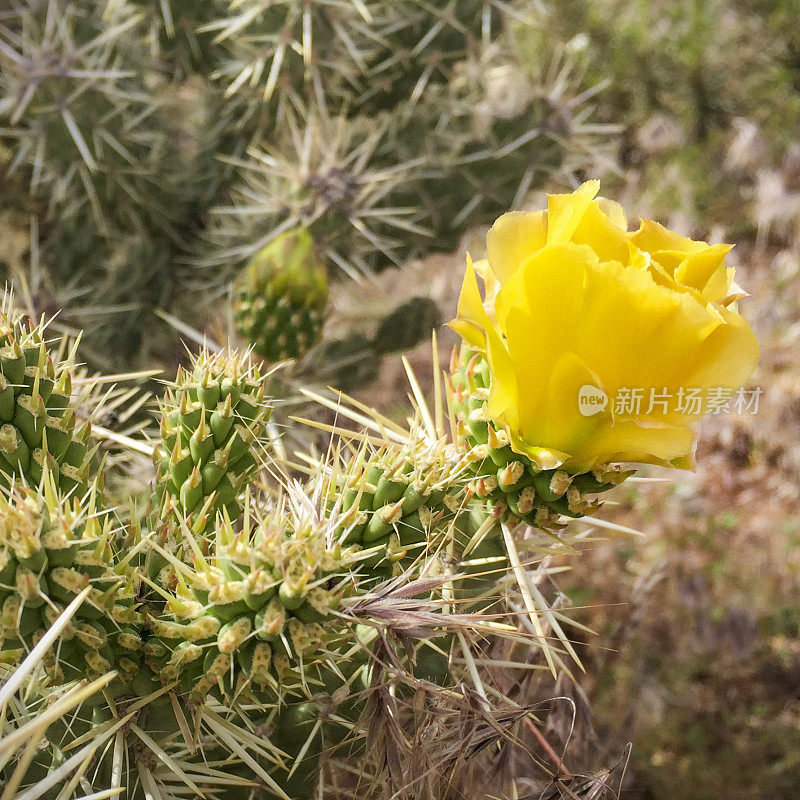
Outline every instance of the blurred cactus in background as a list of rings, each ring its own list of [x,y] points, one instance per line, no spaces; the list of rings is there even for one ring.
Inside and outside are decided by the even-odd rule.
[[[416,296],[400,304],[380,320],[373,341],[373,348],[379,354],[408,350],[429,339],[431,333],[442,324],[442,315],[438,306],[430,297]]]
[[[29,269],[9,268],[7,275],[35,315],[64,307],[59,325],[85,330],[81,353],[107,370],[117,363],[173,360],[174,333],[154,312],[159,309],[179,317],[213,302],[272,239],[293,228],[306,230],[325,269],[356,277],[431,251],[455,249],[461,231],[523,201],[528,189],[586,162],[596,131],[583,127],[580,89],[573,79],[528,73],[517,48],[518,32],[539,23],[526,9],[502,2],[450,2],[441,7],[419,0],[396,3],[208,0],[190,4],[150,0],[18,0],[0,15],[0,137],[8,186],[3,205],[23,215],[30,239]],[[268,360],[299,355],[316,336],[318,301],[288,315],[239,295],[240,330]],[[525,94],[500,108],[494,101],[505,69],[526,82]],[[267,328],[284,336],[286,347],[267,344]]]
[[[214,28],[221,43],[249,41],[244,31],[261,28],[267,16],[287,12],[283,37],[254,34],[252,41],[270,45],[255,50],[259,55],[230,71],[238,76],[226,91],[230,95],[252,92],[253,100],[242,107],[262,114],[264,99],[278,104],[273,118],[256,128],[249,149],[230,151],[244,178],[232,187],[231,203],[218,208],[221,224],[213,227],[211,263],[228,263],[232,257],[247,258],[286,225],[305,223],[329,260],[340,267],[366,272],[430,251],[454,249],[465,226],[486,221],[523,200],[528,190],[561,169],[584,165],[591,152],[592,135],[584,135],[579,117],[579,92],[570,95],[565,71],[553,87],[528,70],[517,49],[517,30],[537,23],[522,12],[502,3],[448,3],[444,9],[416,0],[394,4],[319,4],[301,13],[299,4],[249,3],[248,12],[221,20]],[[302,54],[310,102],[301,101],[289,65]],[[495,98],[513,83],[509,72],[526,87],[500,103]]]
[[[171,261],[180,249],[192,200],[191,168],[174,154],[176,129],[168,115],[165,79],[153,72],[144,19],[128,2],[112,3],[89,0],[76,3],[27,1],[11,4],[0,16],[0,67],[2,136],[10,151],[6,171],[20,176],[33,202],[32,248],[57,291],[84,293],[67,312],[80,312],[80,304],[93,308],[87,343],[96,359],[107,359],[112,336],[116,353],[123,359],[149,347],[142,337],[146,327],[136,309],[169,304],[175,276]],[[3,200],[12,207],[28,201],[11,196]],[[58,296],[44,307],[58,306]]]
[[[429,341],[431,336],[442,324],[442,314],[436,302],[429,296],[413,295],[376,319],[372,317],[387,300],[398,302],[379,282],[370,292],[360,284],[355,285],[362,299],[362,306],[348,298],[355,320],[337,319],[333,312],[331,327],[335,331],[308,355],[299,371],[300,377],[349,392],[374,382],[378,377],[386,356],[392,353],[403,353]],[[382,304],[373,294],[381,292]]]
[[[274,362],[301,356],[311,348],[321,335],[328,292],[327,270],[316,257],[314,242],[306,229],[296,229],[282,234],[265,246],[247,267],[235,289],[235,321],[238,335],[253,346],[253,351],[268,361]]]

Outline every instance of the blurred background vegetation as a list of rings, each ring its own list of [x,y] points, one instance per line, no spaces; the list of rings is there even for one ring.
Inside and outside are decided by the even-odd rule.
[[[269,358],[300,357],[294,372],[305,380],[338,384],[389,413],[404,414],[405,382],[393,350],[406,351],[421,376],[429,375],[427,333],[454,311],[466,249],[479,258],[486,225],[508,208],[539,206],[545,191],[569,188],[589,176],[603,179],[603,193],[694,238],[733,242],[738,281],[753,295],[741,303],[762,344],[762,360],[752,385],[763,388],[758,414],[716,415],[705,421],[696,471],[622,489],[603,516],[643,533],[593,545],[572,561],[565,594],[595,635],[579,636],[585,671],[571,690],[582,711],[572,730],[557,703],[551,707],[551,735],[573,772],[624,762],[632,742],[623,796],[642,800],[795,799],[800,791],[800,298],[800,8],[799,0],[569,0],[529,2],[474,0],[373,2],[363,0],[6,0],[0,11],[0,272],[33,316],[59,314],[58,327],[85,331],[81,356],[93,367],[111,370],[172,366],[185,355],[181,339],[242,335]],[[269,243],[285,232],[309,232],[312,250],[292,252],[305,281],[283,276]],[[242,271],[260,251],[262,269]]]

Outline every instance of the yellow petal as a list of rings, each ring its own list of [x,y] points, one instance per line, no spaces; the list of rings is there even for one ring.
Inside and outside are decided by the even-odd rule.
[[[641,270],[647,270],[651,268],[653,263],[649,253],[642,251],[628,239],[627,248],[627,258],[621,263],[627,263],[628,267]]]
[[[505,343],[493,328],[487,331],[487,360],[490,367],[492,378],[489,400],[487,404],[487,409],[490,416],[501,418],[516,431],[519,427],[519,415],[523,397],[520,392],[521,386]]]
[[[478,285],[474,266],[468,254],[466,268],[459,297],[457,309],[457,319],[467,322],[481,330],[492,326],[485,310]]]
[[[719,302],[725,298],[729,283],[727,270],[724,264],[724,260],[728,252],[733,248],[729,245],[719,244],[686,256],[675,271],[674,276],[678,283],[697,289],[708,302]]]
[[[622,230],[627,231],[628,224],[626,215],[622,206],[617,202],[604,197],[597,197],[595,202],[603,213],[608,217],[611,223]]]
[[[473,267],[476,273],[481,277],[484,282],[492,277],[492,273],[489,264],[488,259],[480,259],[480,260],[473,262]],[[471,257],[469,253],[467,253],[467,258],[470,259]]]
[[[599,182],[594,180],[584,182],[577,190],[569,194],[558,194],[548,195],[547,226],[547,240],[548,244],[559,242],[564,243],[570,240],[589,206],[599,190]]]
[[[504,284],[529,256],[546,244],[547,234],[547,219],[544,211],[537,212],[510,212],[503,215],[497,220],[487,234],[487,252],[490,269],[500,284]]]
[[[532,441],[541,441],[543,445],[561,450],[571,454],[580,448],[582,443],[592,438],[594,431],[605,423],[611,424],[611,416],[608,408],[595,415],[588,416],[581,413],[579,403],[579,393],[584,386],[591,386],[603,391],[602,381],[576,353],[567,351],[560,355],[551,373],[547,387],[545,413],[542,419],[535,422],[536,434],[539,438],[530,438],[523,428],[523,434]]]
[[[543,414],[547,388],[551,373],[564,349],[566,333],[578,323],[582,301],[586,265],[597,261],[592,251],[584,245],[556,244],[545,247],[530,257],[522,269],[515,273],[498,294],[496,301],[496,313],[499,327],[505,337],[507,350],[521,393],[519,412],[520,427],[529,430]],[[560,442],[531,442],[539,445],[564,450]]]
[[[629,237],[626,228],[618,225],[608,216],[603,212],[599,202],[604,198],[600,198],[589,204],[574,231],[570,240],[575,243],[589,245],[602,262],[613,260],[626,263],[629,253]]]
[[[485,336],[482,329],[478,328],[472,323],[465,320],[455,319],[448,323],[448,326],[458,335],[474,348],[482,351],[485,347]]]
[[[450,327],[476,349],[484,350],[493,376],[489,402],[492,416],[500,416],[507,417],[510,424],[517,425],[519,400],[517,380],[504,343],[486,312],[482,301],[472,260],[468,255],[467,263],[457,310],[458,318],[450,323]]]
[[[759,346],[756,336],[745,320],[734,310],[728,307],[719,307],[714,309],[723,322],[705,339],[692,358],[685,366],[685,384],[690,387],[719,387],[735,389],[743,385],[749,378],[758,363],[759,355]]]
[[[596,371],[610,395],[625,387],[664,387],[677,388],[686,373],[686,367],[703,342],[721,322],[718,315],[711,313],[694,297],[657,284],[649,272],[629,270],[614,262],[589,266],[582,297],[583,303],[565,343]]]
[[[633,420],[621,420],[612,425],[607,424],[596,429],[594,435],[583,442],[581,448],[574,453],[564,466],[572,471],[588,469],[597,464],[620,461],[669,465],[678,460],[684,463],[691,458],[694,446],[695,432],[690,426],[676,426],[646,427]]]
[[[660,251],[671,251],[678,253],[687,254],[697,252],[708,247],[707,243],[692,240],[668,229],[653,220],[641,219],[640,228],[629,235],[631,240],[639,249],[653,254]]]

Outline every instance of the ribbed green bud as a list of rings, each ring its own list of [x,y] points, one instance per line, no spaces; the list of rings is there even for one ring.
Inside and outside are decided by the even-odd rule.
[[[485,407],[489,397],[489,368],[483,357],[463,345],[459,354],[454,353],[448,387],[450,403],[456,420],[456,432],[459,445],[466,454],[471,475],[470,490],[496,519],[512,522],[519,519],[542,530],[555,530],[563,526],[560,520],[562,516],[577,518],[593,512],[600,506],[595,495],[610,489],[631,475],[616,465],[606,465],[589,472],[573,474],[561,469],[542,470],[524,455],[513,450],[508,432],[488,418]]]
[[[263,248],[245,270],[235,289],[236,295],[235,321],[238,335],[252,345],[254,352],[271,362],[300,357],[313,346],[320,337],[325,319],[324,312],[328,297],[328,285],[325,267],[317,257],[313,240],[309,232],[301,227],[279,235]]]
[[[0,311],[0,487],[9,488],[12,482],[22,479],[28,486],[38,486],[46,468],[60,493],[84,496],[91,479],[91,462],[94,451],[91,446],[89,422],[77,428],[69,363],[54,363],[45,341],[46,328],[26,322],[17,313]]]
[[[180,369],[174,382],[169,385],[161,405],[161,424],[162,446],[158,454],[157,492],[164,519],[164,507],[176,508],[197,535],[212,526],[218,514],[225,510],[231,519],[237,519],[242,511],[241,500],[248,483],[257,468],[260,444],[271,410],[265,399],[263,379],[257,367],[247,356],[232,352],[212,354],[204,350],[186,370]]]
[[[130,682],[140,670],[141,634],[141,617],[136,607],[137,580],[133,573],[119,564],[114,551],[114,532],[109,516],[97,514],[94,491],[88,499],[65,498],[57,493],[54,476],[45,474],[41,493],[22,487],[16,487],[9,497],[0,494],[0,660],[14,664],[25,656],[73,599],[87,587],[91,587],[88,595],[62,633],[61,640],[47,655],[44,662],[48,675],[57,682],[97,677],[117,669],[123,682]]]

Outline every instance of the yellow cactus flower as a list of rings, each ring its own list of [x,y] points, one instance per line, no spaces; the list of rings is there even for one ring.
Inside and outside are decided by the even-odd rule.
[[[591,180],[572,193],[549,195],[547,211],[507,213],[498,219],[487,235],[488,259],[475,265],[468,263],[453,328],[471,348],[485,354],[491,377],[485,415],[508,433],[512,448],[544,469],[559,466],[574,473],[616,460],[691,467],[697,421],[706,413],[707,404],[686,402],[687,397],[730,396],[749,378],[758,360],[758,344],[751,329],[738,313],[735,301],[745,296],[733,281],[733,269],[723,263],[730,246],[691,241],[647,219],[632,233],[620,205],[597,196],[599,183]],[[589,394],[595,407],[582,408],[578,396]],[[485,292],[482,298],[476,276],[483,279]]]

